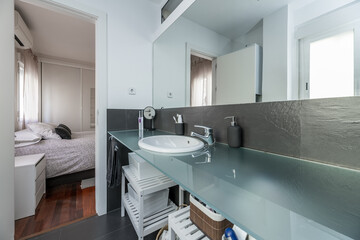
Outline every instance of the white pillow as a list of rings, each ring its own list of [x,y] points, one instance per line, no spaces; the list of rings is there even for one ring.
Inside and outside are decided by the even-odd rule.
[[[57,134],[53,131],[55,131],[55,127],[50,124],[39,122],[37,123],[30,123],[26,126],[30,129],[35,133],[39,134],[45,139],[61,139],[61,137]]]
[[[52,133],[47,133],[47,135],[42,137],[45,139],[62,139],[57,133],[51,132]]]
[[[15,132],[15,143],[28,142],[37,142],[41,140],[42,138],[42,136],[38,134],[33,132],[29,129],[25,129],[20,131]]]
[[[33,132],[29,129],[25,129],[20,131],[15,132],[15,148],[20,147],[26,146],[38,143],[42,138],[42,136],[38,134]]]

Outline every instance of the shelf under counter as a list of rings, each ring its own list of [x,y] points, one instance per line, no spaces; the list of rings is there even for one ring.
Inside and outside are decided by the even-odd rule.
[[[301,235],[307,239],[311,239],[314,232],[331,235],[336,239],[360,239],[360,171],[289,157],[242,148],[236,149],[230,148],[226,145],[217,143],[211,150],[211,162],[206,161],[207,154],[195,157],[191,155],[175,156],[152,153],[138,148],[138,130],[133,130],[108,132],[112,136],[132,151],[142,157],[186,190],[209,205],[228,219],[258,239],[296,239]],[[144,137],[158,135],[170,134],[165,131],[144,131]]]

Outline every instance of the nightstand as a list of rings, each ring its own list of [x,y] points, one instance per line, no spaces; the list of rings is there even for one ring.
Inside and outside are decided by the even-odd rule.
[[[33,155],[27,155],[23,156],[15,157],[15,220],[22,218],[33,215],[35,214],[35,210],[38,204],[46,190],[46,163],[45,154],[37,154]]]

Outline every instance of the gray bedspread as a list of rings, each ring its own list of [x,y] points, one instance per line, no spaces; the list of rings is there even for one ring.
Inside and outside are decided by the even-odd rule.
[[[23,147],[15,148],[15,156],[27,155],[32,154],[45,153],[46,161],[46,178],[50,178],[62,175],[78,172],[95,168],[95,132],[89,132],[72,132],[72,139],[68,140],[64,139],[55,139],[43,140],[33,145]]]

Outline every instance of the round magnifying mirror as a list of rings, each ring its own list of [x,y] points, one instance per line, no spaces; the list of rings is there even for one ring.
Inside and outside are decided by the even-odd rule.
[[[149,106],[144,109],[144,115],[145,119],[146,119],[150,120],[151,124],[151,126],[149,130],[155,130],[154,125],[154,118],[156,114],[156,112],[154,108],[150,106]]]
[[[144,117],[149,120],[151,120],[155,117],[156,113],[155,109],[153,107],[149,106],[145,108],[144,111]]]

